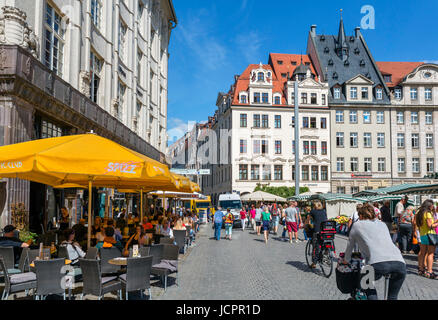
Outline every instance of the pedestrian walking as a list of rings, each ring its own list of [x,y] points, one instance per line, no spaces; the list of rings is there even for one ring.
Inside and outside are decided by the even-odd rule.
[[[256,211],[255,218],[256,229],[257,235],[260,235],[261,231],[261,225],[262,211],[263,211],[260,206],[258,203]]]
[[[413,232],[413,228],[412,225],[414,217],[414,206],[408,206],[401,215],[398,220],[399,224],[398,225],[400,235],[399,240],[399,247],[403,255],[408,252],[412,249],[411,240]]]
[[[292,243],[293,241],[293,236],[295,239],[294,243],[301,242],[298,238],[298,223],[300,223],[300,219],[298,213],[298,212],[293,201],[291,201],[288,208],[285,211],[286,224],[289,235],[289,242]]]
[[[262,218],[261,218],[263,226],[262,224],[262,226],[264,234],[265,242],[267,244],[269,233],[269,225],[272,218],[271,214],[268,208],[265,206],[263,209],[262,214]]]
[[[434,206],[433,201],[428,199],[423,202],[415,218],[415,222],[420,234],[420,252],[418,256],[418,271],[419,275],[432,279],[436,279],[437,275],[433,271],[434,251],[435,253],[437,236],[435,229],[438,225],[438,221],[434,219]]]
[[[285,210],[289,207],[287,206],[289,205],[285,204],[282,210],[281,216],[283,228],[282,237],[283,241],[287,241],[286,238],[287,228],[286,219]]]
[[[359,221],[355,222],[351,230],[343,262],[342,263],[346,264],[350,261],[356,242],[360,251],[365,259],[365,263],[370,265],[374,268],[375,280],[379,280],[383,276],[390,276],[388,291],[388,300],[397,300],[399,292],[406,276],[406,264],[400,252],[392,241],[386,225],[376,218],[373,206],[369,204],[364,204],[358,211]],[[375,287],[373,286],[365,290],[368,300],[377,300],[377,293]]]
[[[250,217],[251,225],[253,228],[255,233],[256,231],[255,217],[256,213],[255,206],[253,205],[252,204],[250,212]]]
[[[247,213],[245,209],[246,208],[242,208],[240,212],[241,223],[242,227],[242,231],[246,230],[245,229],[245,227],[247,219]]]
[[[277,235],[280,218],[281,216],[282,206],[281,204],[277,207],[279,208],[274,209],[272,216],[273,226],[273,234],[276,235]]]
[[[232,236],[232,232],[234,217],[230,210],[230,208],[227,208],[227,212],[225,218],[225,222],[226,238],[229,238],[227,239],[232,240],[231,238]]]
[[[215,211],[213,220],[214,222],[215,234],[215,238],[217,241],[220,240],[221,231],[223,219],[224,219],[224,215],[221,209],[221,207],[218,207],[218,210]]]
[[[390,208],[390,201],[385,201],[383,206],[382,206],[380,210],[381,212],[382,222],[383,222],[387,225],[388,229],[390,232],[391,234],[392,229],[393,219],[391,215]]]

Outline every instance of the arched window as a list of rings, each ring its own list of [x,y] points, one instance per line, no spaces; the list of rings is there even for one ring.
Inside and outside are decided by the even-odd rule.
[[[263,72],[259,72],[257,76],[257,80],[260,81],[264,81],[264,73]]]
[[[275,99],[274,104],[278,105],[281,104],[280,96],[275,96],[274,101]]]

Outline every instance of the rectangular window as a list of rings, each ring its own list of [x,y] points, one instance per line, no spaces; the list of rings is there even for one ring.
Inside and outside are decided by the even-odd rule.
[[[327,127],[327,119],[324,117],[320,119],[321,130],[322,129],[326,129]]]
[[[361,98],[365,100],[368,100],[368,87],[362,87],[361,90]]]
[[[281,142],[280,140],[276,140],[275,143],[275,154],[280,154],[282,153]]]
[[[380,147],[385,147],[385,134],[383,133],[377,133],[377,146]]]
[[[260,93],[256,92],[254,94],[254,103],[260,103]]]
[[[283,166],[281,165],[274,165],[274,180],[283,180]]]
[[[316,122],[316,118],[315,117],[311,117],[310,120],[310,128],[317,128]]]
[[[338,157],[336,163],[337,167],[337,171],[339,172],[343,172],[344,170],[344,158],[342,157]]]
[[[94,53],[93,51],[90,51],[90,98],[94,103],[98,103],[98,95],[100,82],[101,72],[103,64],[103,61],[98,58]]]
[[[350,98],[353,99],[357,99],[357,87],[350,87]]]
[[[240,114],[240,127],[245,128],[247,127],[247,114]]]
[[[428,173],[433,173],[434,171],[434,158],[427,158],[426,165],[426,169]]]
[[[241,139],[240,142],[240,151],[241,155],[243,153],[247,153],[247,140]]]
[[[339,88],[334,88],[334,99],[340,99],[340,88],[338,87]]]
[[[281,104],[281,97],[279,96],[275,96],[274,100],[274,104],[279,105]]]
[[[410,96],[411,100],[417,100],[418,95],[417,92],[417,88],[411,88],[410,91]]]
[[[301,93],[301,103],[303,104],[307,104],[307,93]]]
[[[260,180],[260,166],[258,165],[251,165],[251,180]]]
[[[404,112],[402,111],[397,111],[397,124],[404,124]]]
[[[350,135],[350,147],[357,148],[358,146],[358,133],[354,132],[351,132]]]
[[[367,172],[371,172],[372,170],[372,159],[368,157],[364,158],[364,171]]]
[[[61,16],[56,12],[54,8],[47,3],[46,8],[45,40],[44,57],[44,62],[47,67],[53,71],[59,76],[62,77],[63,73],[63,59],[64,37],[64,30],[61,26]]]
[[[253,143],[253,153],[255,154],[259,154],[261,153],[260,144],[260,140],[254,140]]]
[[[345,187],[341,186],[343,187],[339,187],[338,185],[337,189],[337,193],[344,194],[346,193],[346,191]]]
[[[308,181],[309,179],[309,166],[307,165],[303,165],[302,168],[302,180],[304,181]]]
[[[385,162],[385,158],[379,157],[378,160],[378,172],[385,172],[386,168]]]
[[[397,136],[397,147],[400,148],[404,148],[405,146],[405,134],[403,133],[398,133]]]
[[[405,158],[398,158],[397,162],[398,168],[398,173],[404,173],[406,171],[405,168]]]
[[[394,93],[395,99],[400,100],[402,97],[402,92],[400,88],[396,88],[395,90],[394,88]]]
[[[335,116],[336,122],[337,123],[343,123],[344,121],[344,112],[341,110],[337,110],[336,113],[336,118]]]
[[[321,166],[321,181],[328,181],[328,166]]]
[[[414,148],[419,148],[419,134],[417,133],[412,133],[411,138],[411,144],[412,142],[411,147]]]
[[[311,93],[311,104],[317,104],[317,94],[315,93]]]
[[[292,154],[295,154],[295,140],[293,140],[292,143]]]
[[[268,115],[262,115],[262,127],[264,128],[268,128],[269,126],[269,124]]]
[[[431,112],[426,112],[425,115],[425,123],[428,124],[433,124],[433,113]]]
[[[119,53],[119,57],[120,57],[122,61],[126,61],[126,51],[127,51],[126,47],[126,43],[127,27],[124,23],[120,17],[119,26],[119,35],[118,33],[119,39],[118,47]]]
[[[327,155],[327,142],[325,141],[321,141],[321,154],[323,155]]]
[[[123,116],[122,112],[125,110],[124,105],[125,99],[126,85],[125,85],[119,81],[118,84],[118,95],[119,103],[116,110],[114,110],[115,114],[115,117],[119,119],[120,120],[122,120]]]
[[[309,128],[309,117],[303,117],[303,128]]]
[[[326,105],[326,95],[324,94],[322,94],[322,105]]]
[[[293,129],[295,126],[295,118],[296,117],[292,116],[292,120],[291,125]]]
[[[311,141],[311,155],[317,155],[317,142],[315,141]]]
[[[275,128],[281,128],[281,115],[275,115],[275,120],[274,124]]]
[[[342,132],[337,132],[336,135],[336,146],[339,147],[344,147],[344,133]]]
[[[309,155],[309,141],[303,141],[303,154],[305,155]]]
[[[91,0],[91,16],[93,24],[97,27],[96,28],[100,29],[101,25],[102,6],[101,1],[99,0]]]
[[[357,172],[358,170],[358,159],[357,157],[354,157],[350,158],[350,168],[351,172]]]
[[[426,148],[431,148],[435,147],[432,145],[434,144],[433,139],[433,134],[431,133],[427,133],[426,136]]]
[[[371,133],[364,133],[364,147],[370,147],[372,146],[371,137]]]
[[[371,123],[371,115],[370,111],[364,111],[363,114],[363,122],[366,123]]]
[[[349,119],[350,123],[355,123],[359,122],[357,120],[357,111],[350,111],[349,114]]]
[[[318,166],[311,166],[311,180],[314,181],[318,181],[319,175],[319,170]]]
[[[295,165],[292,165],[292,180],[295,180]]]
[[[264,103],[268,103],[268,93],[262,93],[262,102]]]
[[[377,123],[379,124],[383,124],[384,122],[384,112],[382,111],[377,111]]]
[[[415,173],[419,173],[420,171],[420,169],[419,158],[412,158],[412,171]]]
[[[256,114],[254,114],[253,117],[253,127],[258,128],[260,128],[260,115]]]
[[[411,112],[411,123],[414,124],[418,124],[418,112],[415,111],[416,112],[412,111],[414,112]]]
[[[383,89],[381,88],[376,88],[376,99],[378,100],[382,100],[383,98]]]
[[[262,179],[265,180],[271,180],[271,165],[262,165]]]
[[[240,164],[239,167],[239,180],[248,180],[248,165],[246,164]]]
[[[426,88],[424,89],[425,91],[424,90],[425,96],[425,100],[427,101],[431,101],[432,99],[432,89],[430,88]]]
[[[268,152],[268,141],[266,140],[261,140],[261,153],[263,154],[267,154]]]
[[[246,104],[247,102],[246,95],[241,95],[241,100],[240,98],[241,102],[241,103]]]
[[[357,186],[351,186],[351,194],[355,194],[359,192],[359,187]]]

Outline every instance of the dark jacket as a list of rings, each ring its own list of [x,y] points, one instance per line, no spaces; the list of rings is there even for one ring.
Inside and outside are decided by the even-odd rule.
[[[381,211],[382,221],[383,222],[392,223],[393,221],[393,219],[390,212],[390,208],[385,206],[382,206],[380,210]]]

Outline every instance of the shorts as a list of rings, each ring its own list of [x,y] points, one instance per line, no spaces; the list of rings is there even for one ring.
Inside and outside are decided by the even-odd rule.
[[[261,221],[256,221],[256,226],[261,226]]]
[[[430,245],[428,236],[426,235],[422,235],[424,236],[420,236],[420,243],[423,245]]]
[[[287,225],[288,232],[298,232],[297,222],[286,222],[286,227]]]
[[[270,229],[269,221],[263,221],[263,223],[262,230],[265,231],[269,231]]]

